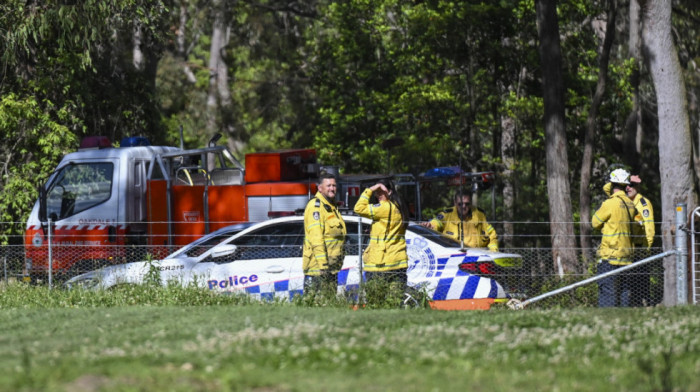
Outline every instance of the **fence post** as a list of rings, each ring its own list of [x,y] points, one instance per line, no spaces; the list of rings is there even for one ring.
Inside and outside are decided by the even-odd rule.
[[[676,258],[676,272],[677,280],[676,284],[677,292],[677,305],[683,305],[687,304],[687,274],[686,261],[688,257],[687,246],[686,207],[686,203],[679,203],[676,205],[675,226],[675,245],[677,253]]]
[[[358,215],[358,233],[357,231],[358,237],[358,259],[359,279],[357,297],[357,305],[361,307],[362,301],[363,279],[363,262],[362,257],[363,253],[362,242],[363,244],[362,233],[362,217]]]
[[[50,217],[48,220],[48,286],[50,290],[52,287],[52,269],[53,271],[52,264],[52,221]]]

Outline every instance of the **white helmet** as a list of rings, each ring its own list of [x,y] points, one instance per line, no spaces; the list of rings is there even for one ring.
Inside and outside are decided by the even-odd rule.
[[[614,183],[623,184],[630,184],[630,174],[629,172],[625,170],[620,168],[621,169],[617,169],[610,173],[610,182]]]

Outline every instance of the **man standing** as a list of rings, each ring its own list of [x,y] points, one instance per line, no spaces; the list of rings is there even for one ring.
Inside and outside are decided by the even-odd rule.
[[[344,257],[344,247],[347,230],[345,223],[338,210],[335,200],[337,185],[335,175],[325,172],[320,173],[317,185],[317,193],[306,205],[304,216],[305,237],[303,252],[304,292],[317,291],[322,288],[334,289],[333,294],[337,293],[337,275],[343,265]]]
[[[650,255],[650,249],[653,243],[655,234],[655,225],[653,207],[650,201],[639,193],[639,188],[641,184],[641,179],[637,174],[630,176],[630,183],[626,188],[627,195],[634,204],[636,213],[632,230],[632,243],[634,246],[634,262],[643,259]],[[648,264],[635,268],[630,273],[632,276],[632,285],[630,302],[631,306],[644,306],[650,304],[650,266]],[[612,183],[607,183],[604,187],[604,191],[609,197],[611,194]]]
[[[612,195],[602,203],[601,207],[595,213],[592,219],[592,228],[602,231],[602,239],[597,253],[598,257],[597,273],[600,275],[632,263],[632,250],[631,233],[635,212],[634,204],[626,194],[626,189],[630,182],[630,173],[623,169],[616,169],[610,175],[610,181],[612,185]],[[629,274],[611,276],[598,281],[599,293],[599,307],[610,307],[618,305],[625,307],[629,305],[631,282]],[[620,297],[619,303],[617,300],[618,284]]]
[[[421,224],[424,226],[443,233],[452,238],[458,241],[467,247],[487,247],[491,250],[498,251],[498,245],[497,234],[494,228],[487,222],[485,214],[476,207],[471,208],[471,195],[462,195],[458,193],[454,197],[454,207],[445,209],[430,221]]]

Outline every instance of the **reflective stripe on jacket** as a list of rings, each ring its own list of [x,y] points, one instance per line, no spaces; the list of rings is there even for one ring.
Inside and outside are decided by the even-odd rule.
[[[592,220],[592,227],[602,232],[602,239],[597,254],[600,259],[606,259],[612,265],[623,265],[632,263],[632,256],[633,246],[631,240],[631,228],[635,213],[634,203],[629,199],[624,191],[617,191],[602,203],[601,207],[594,214]]]
[[[318,191],[315,196],[306,205],[304,216],[305,237],[303,251],[303,268],[305,275],[318,276],[324,270],[329,269],[334,273],[341,269],[344,258],[344,247],[347,230],[345,223],[335,204],[332,204]]]
[[[497,234],[494,228],[486,221],[486,217],[484,213],[476,208],[471,208],[470,215],[461,220],[456,208],[447,208],[430,221],[432,227],[459,242],[463,238],[465,247],[487,247],[491,250],[498,251],[498,245]]]
[[[408,268],[405,237],[406,225],[403,224],[401,214],[397,206],[388,200],[375,204],[370,204],[370,198],[373,192],[369,189],[365,189],[354,207],[354,211],[359,215],[371,219],[373,223],[371,228],[369,244],[363,255],[364,270],[370,272],[387,271]]]

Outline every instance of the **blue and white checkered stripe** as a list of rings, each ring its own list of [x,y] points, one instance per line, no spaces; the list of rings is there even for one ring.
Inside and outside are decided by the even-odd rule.
[[[431,299],[436,300],[467,299],[497,298],[506,298],[506,294],[503,288],[494,280],[473,275],[466,273],[460,271],[459,276],[440,279]]]
[[[458,264],[469,259],[475,259],[479,257],[468,257],[462,254],[438,259],[437,284],[433,287],[425,287],[432,293],[432,300],[471,299],[494,298],[507,298],[507,294],[501,285],[494,280],[467,273],[458,269]],[[299,288],[290,289],[290,279],[265,284],[248,286],[244,288],[246,294],[262,300],[291,300],[296,296],[303,295],[303,275],[294,281],[299,282]],[[359,289],[359,283],[348,283],[350,269],[343,269],[338,274],[338,285],[346,291],[353,291]],[[445,270],[450,265],[456,269],[455,276],[440,277]],[[244,291],[228,291],[233,293]]]
[[[437,259],[437,270],[435,276],[438,277],[442,276],[443,272],[446,270],[455,270],[459,271],[459,265],[464,262],[475,262],[479,260],[479,256],[469,256],[464,253],[459,253],[461,254],[456,254],[445,257],[441,257]]]
[[[438,258],[437,263],[437,270],[435,276],[439,278],[438,282],[432,297],[433,300],[468,299],[495,298],[507,298],[507,294],[501,285],[492,279],[470,274],[459,269],[459,264],[466,262],[477,262],[480,256],[469,256],[463,253],[451,255],[447,257]],[[450,271],[455,271],[455,275],[442,277],[445,270]]]
[[[290,280],[286,279],[272,283],[254,286],[245,287],[245,292],[255,298],[266,300],[275,300],[273,299],[290,300],[296,296],[299,296],[303,294],[302,288],[290,290]],[[300,281],[303,282],[303,275]]]
[[[252,297],[264,300],[272,300],[276,299],[285,300],[292,300],[295,296],[299,296],[303,294],[303,276],[301,276],[295,281],[299,282],[299,288],[290,289],[290,279],[281,280],[276,282],[259,285],[252,285],[244,288],[244,292]],[[338,285],[346,290],[357,290],[360,284],[348,284],[349,269],[344,269],[338,272]],[[226,292],[233,293],[239,292],[242,293],[243,291],[232,290]]]

